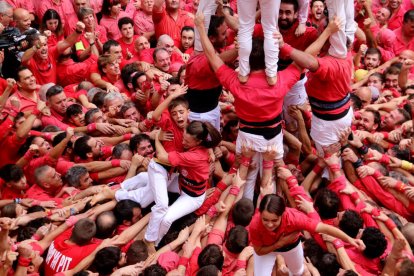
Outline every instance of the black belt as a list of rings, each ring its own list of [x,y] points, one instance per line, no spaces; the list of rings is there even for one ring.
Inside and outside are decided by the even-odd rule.
[[[200,194],[196,193],[202,191],[206,188],[206,184],[207,180],[206,180],[199,182],[187,178],[180,174],[181,181],[185,184],[180,186],[182,190],[183,191],[188,195],[193,197],[197,197],[202,195],[202,193]],[[187,188],[186,185],[190,187],[196,191],[193,191]]]
[[[272,119],[266,121],[260,122],[249,122],[242,119],[239,119],[240,123],[244,125],[246,125],[246,127],[252,126],[253,127],[263,127],[270,126],[274,125],[278,123],[282,120],[282,116],[280,113],[278,116]]]
[[[293,249],[301,242],[301,238],[299,236],[298,240],[290,244],[276,250],[273,252],[285,252],[289,251]]]
[[[281,133],[282,128],[282,124],[280,124],[275,127],[271,128],[257,128],[241,127],[240,130],[244,132],[252,134],[257,135],[263,136],[266,140],[270,140],[277,136],[277,135]]]
[[[308,97],[309,99],[310,104],[313,112],[315,108],[316,109],[322,111],[330,111],[335,110],[342,107],[348,103],[350,99],[350,93],[348,93],[343,99],[336,101],[325,101],[311,97]]]
[[[350,109],[351,108],[348,108],[342,112],[337,114],[319,113],[316,111],[312,111],[312,114],[316,117],[320,119],[322,119],[328,121],[332,121],[340,119],[346,116],[348,113]]]

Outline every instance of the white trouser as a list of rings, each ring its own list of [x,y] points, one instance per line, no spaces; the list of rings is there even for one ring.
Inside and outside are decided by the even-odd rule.
[[[266,75],[269,77],[274,77],[277,73],[277,65],[279,53],[279,46],[277,40],[273,39],[273,35],[277,29],[277,22],[280,5],[280,0],[259,0],[261,11],[261,23],[263,27],[264,37],[264,47],[265,57]],[[238,0],[237,5],[239,20],[238,42],[239,44],[239,74],[246,77],[250,72],[249,58],[252,50],[252,37],[255,23],[257,0]]]
[[[254,255],[254,276],[268,276],[272,275],[272,271],[275,264],[277,254],[278,255],[282,255],[289,270],[289,275],[298,276],[303,274],[304,270],[304,260],[302,244],[300,242],[296,247],[286,252],[274,252],[261,256],[257,255],[254,251],[253,257]]]
[[[341,27],[339,31],[331,35],[329,40],[330,44],[330,47],[328,51],[329,55],[339,58],[346,58],[347,54],[347,49],[346,45],[347,37],[353,44],[355,33],[357,29],[357,26],[354,19],[354,0],[325,0],[329,15],[329,21],[333,20],[333,17],[336,16],[340,19],[342,23]]]
[[[313,115],[312,118],[310,135],[314,142],[318,153],[323,155],[323,147],[331,145],[337,143],[340,139],[340,133],[346,129],[346,128],[350,127],[352,123],[353,111],[352,106],[346,115],[342,118],[337,120],[329,121],[321,119]]]
[[[148,183],[149,182],[148,173],[146,172],[142,172],[135,176],[124,181],[121,185],[121,189],[117,191],[114,198],[118,201],[129,199],[134,201],[140,204],[142,208],[146,208],[154,201],[154,197],[152,193],[151,189]]]
[[[204,16],[204,25],[206,32],[207,34],[210,22],[211,16],[215,14],[217,7],[216,1],[214,0],[200,0],[197,12],[203,12]],[[196,51],[203,52],[203,50],[201,42],[199,33],[196,27],[195,29],[195,33],[194,50]]]
[[[150,219],[145,235],[145,239],[152,242],[157,241],[159,237],[160,225],[166,213],[167,213],[169,201],[168,196],[168,191],[179,193],[178,180],[178,174],[173,174],[169,177],[167,172],[164,167],[157,163],[153,160],[151,160],[148,166],[149,186],[152,194],[154,198],[155,204],[151,209],[151,215]]]
[[[208,122],[212,124],[219,132],[221,132],[220,125],[221,114],[220,107],[218,104],[217,107],[210,111],[203,113],[199,113],[193,112],[192,113],[190,109],[189,117],[189,121],[195,121]]]
[[[290,90],[286,95],[284,99],[283,108],[283,118],[287,124],[291,123],[292,122],[296,122],[296,120],[291,117],[288,112],[289,106],[296,105],[304,105],[307,101],[307,95],[305,87],[305,84],[307,80],[307,79],[306,75],[305,77],[297,82]]]
[[[275,159],[283,159],[283,133],[280,133],[270,140],[266,140],[263,136],[259,135],[252,134],[241,131],[240,130],[236,142],[236,153],[239,154],[241,153],[241,147],[244,142],[248,145],[251,145],[256,152],[252,158],[251,164],[254,164],[253,168],[249,170],[247,177],[243,197],[253,200],[254,192],[257,176],[262,167],[263,158],[262,153],[266,151],[267,147],[274,145],[277,150],[277,155]]]

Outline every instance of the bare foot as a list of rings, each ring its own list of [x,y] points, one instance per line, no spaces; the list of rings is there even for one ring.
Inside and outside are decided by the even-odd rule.
[[[271,86],[274,86],[277,82],[277,76],[271,77],[266,76],[267,83]]]
[[[147,246],[148,250],[148,254],[150,255],[156,253],[155,244],[156,243],[148,241],[145,239],[143,239],[144,242]]]
[[[240,83],[244,84],[248,81],[249,75],[245,76],[243,76],[239,74],[238,77],[238,78],[240,82]]]

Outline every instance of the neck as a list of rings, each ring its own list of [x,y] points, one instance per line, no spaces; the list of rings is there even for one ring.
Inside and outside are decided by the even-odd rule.
[[[119,75],[107,75],[109,74],[106,75],[108,79],[112,82],[116,82],[119,78]]]
[[[25,96],[30,97],[36,96],[36,90],[25,90],[19,89],[19,92]]]
[[[177,9],[167,9],[168,14],[173,17],[174,17],[178,16],[179,12],[179,10]]]
[[[129,44],[133,42],[133,37],[129,38],[127,38],[123,37],[122,39],[125,43]]]

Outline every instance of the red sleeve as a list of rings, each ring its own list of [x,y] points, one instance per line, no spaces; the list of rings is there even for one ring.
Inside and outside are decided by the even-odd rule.
[[[339,198],[340,198],[343,209],[350,209],[354,210],[356,208],[355,207],[352,201],[348,195],[339,192],[344,189],[346,185],[346,179],[344,175],[342,175],[336,179],[329,184],[328,187],[331,190],[336,193]]]
[[[45,155],[45,156],[38,158],[36,158],[31,161],[30,160],[29,166],[32,168],[37,168],[41,166],[48,165],[52,167],[55,167],[57,161],[49,156],[50,155]]]
[[[201,252],[202,251],[200,247],[196,247],[189,261],[189,263],[186,271],[186,275],[195,275],[198,270],[198,257]]]
[[[216,72],[216,76],[220,83],[232,92],[233,94],[238,92],[238,88],[240,85],[240,83],[238,79],[237,74],[234,70],[227,66],[228,65],[223,64]]]
[[[58,160],[56,167],[56,171],[63,176],[66,175],[66,174],[70,168],[76,165],[74,162],[72,162],[61,159],[62,160]]]
[[[289,216],[290,223],[295,227],[292,228],[296,228],[294,230],[300,231],[305,230],[311,233],[312,234],[316,232],[316,228],[319,222],[319,221],[309,217],[303,213],[295,209],[292,209],[293,214]]]
[[[253,246],[261,246],[263,245],[262,234],[260,224],[260,214],[258,210],[256,210],[256,212],[249,226],[249,239]]]
[[[318,69],[314,72],[313,71],[313,75],[315,75],[319,76],[320,79],[324,79],[327,77],[329,70],[329,60],[325,58],[317,58],[319,65]]]
[[[102,148],[103,158],[105,159],[111,156],[112,155],[112,151],[113,147],[111,146],[103,146]]]
[[[8,115],[6,119],[6,120],[1,123],[0,128],[0,142],[6,138],[12,129],[14,123],[13,122],[9,117]]]
[[[153,56],[153,49],[146,49],[142,51],[141,51],[139,59],[141,60],[139,61],[142,61],[152,64],[154,63]]]
[[[284,70],[278,73],[279,74],[278,78],[280,78],[285,84],[287,88],[285,94],[287,94],[295,84],[299,81],[301,73],[301,71],[293,64],[291,64]]]
[[[215,244],[221,246],[223,244],[224,240],[224,232],[217,229],[214,229],[209,233],[208,240],[207,244]]]
[[[327,247],[322,237],[319,233],[311,233],[312,236],[319,245],[325,250],[327,250]],[[319,215],[316,211],[314,212],[307,214],[308,217],[314,220],[321,222],[321,220]]]
[[[188,167],[194,167],[194,153],[192,152],[182,152],[182,153],[175,151],[169,152],[168,159],[171,165],[175,167],[177,166]]]
[[[165,15],[166,16],[165,8],[163,6],[162,11],[158,12],[153,11],[152,15],[153,23],[156,24],[160,23],[162,19],[163,19]]]
[[[199,209],[195,211],[196,216],[200,216],[204,214],[208,211],[211,206],[218,202],[219,199],[222,193],[222,192],[220,189],[216,188],[211,196],[207,198]]]

